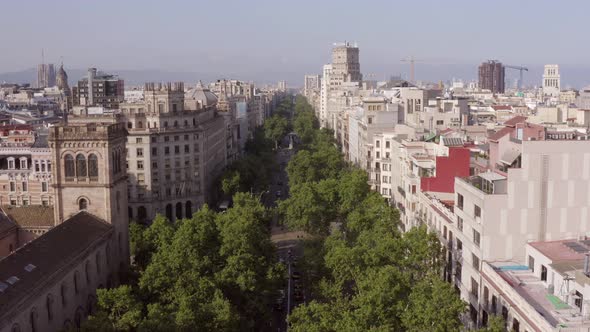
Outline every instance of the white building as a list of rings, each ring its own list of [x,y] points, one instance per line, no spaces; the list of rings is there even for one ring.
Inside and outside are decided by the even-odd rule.
[[[559,66],[555,64],[544,65],[543,84],[543,94],[549,96],[554,97],[558,97],[561,89],[560,81]]]

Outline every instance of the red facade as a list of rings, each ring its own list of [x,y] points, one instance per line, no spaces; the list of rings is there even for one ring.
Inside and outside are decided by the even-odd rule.
[[[425,191],[450,193],[454,193],[454,185],[455,177],[468,177],[470,172],[470,150],[462,147],[449,148],[449,157],[436,157],[436,177],[421,178],[421,190]]]

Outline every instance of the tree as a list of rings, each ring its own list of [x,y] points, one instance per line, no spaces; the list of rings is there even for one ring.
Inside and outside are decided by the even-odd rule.
[[[431,331],[435,332],[458,331],[462,325],[459,316],[465,312],[467,307],[465,303],[457,297],[456,293],[450,284],[443,281],[439,276],[430,275],[413,286],[409,299],[407,308],[402,314],[402,321],[407,332],[413,332]]]
[[[142,315],[142,303],[137,299],[130,286],[123,285],[116,288],[110,289],[97,289],[98,303],[98,311],[97,315],[93,315],[84,323],[83,330],[90,331],[124,331],[137,329],[141,323]]]
[[[240,190],[240,186],[241,182],[240,173],[236,171],[232,171],[225,174],[222,178],[222,190],[225,195],[232,196],[237,192]]]
[[[278,143],[287,133],[289,128],[289,124],[287,119],[283,116],[276,114],[271,117],[265,120],[264,125],[264,130],[266,138],[273,141],[275,145],[275,149],[279,148],[278,147]]]
[[[476,331],[481,332],[501,332],[505,331],[505,327],[506,325],[505,321],[502,316],[498,315],[490,315],[488,319],[488,323],[486,327],[481,328]]]

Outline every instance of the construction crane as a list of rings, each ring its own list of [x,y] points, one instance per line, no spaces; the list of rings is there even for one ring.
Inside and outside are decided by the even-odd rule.
[[[415,56],[409,56],[411,57],[404,58],[399,61],[404,62],[411,64],[410,65],[410,80],[413,84],[415,81],[415,62],[421,62],[421,60],[417,60],[413,57]]]
[[[503,67],[507,68],[514,69],[519,71],[519,80],[517,86],[518,89],[521,90],[523,82],[523,71],[528,71],[528,68],[521,66],[506,65]]]

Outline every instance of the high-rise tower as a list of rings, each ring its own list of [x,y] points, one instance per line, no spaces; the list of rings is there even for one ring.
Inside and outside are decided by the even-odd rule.
[[[493,93],[504,93],[505,89],[505,69],[501,62],[494,60],[489,60],[483,63],[479,67],[478,75],[479,81],[479,88],[489,90]]]

